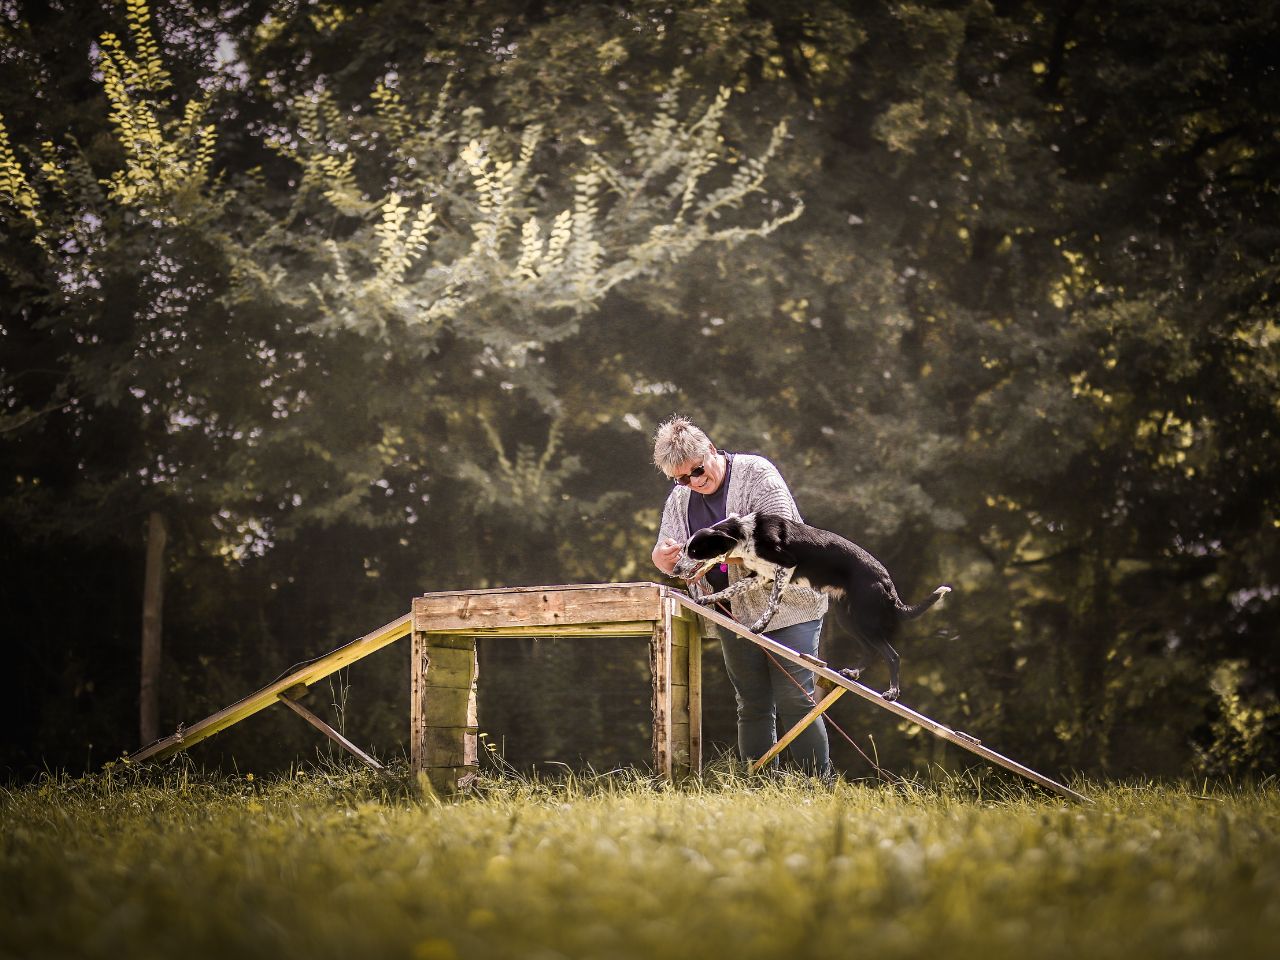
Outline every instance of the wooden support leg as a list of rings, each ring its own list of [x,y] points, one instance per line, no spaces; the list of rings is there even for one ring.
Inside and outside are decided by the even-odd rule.
[[[690,700],[691,629],[688,620],[676,616],[672,606],[666,619],[670,638],[668,666],[669,670],[669,704],[670,764],[668,776],[673,780],[681,780],[690,776],[692,765],[690,742],[691,737]]]
[[[672,725],[673,721],[672,688],[672,670],[673,648],[672,640],[673,620],[671,607],[664,601],[660,618],[654,622],[650,646],[650,659],[652,678],[653,746],[653,761],[655,772],[668,779],[674,778]]]
[[[435,793],[447,796],[456,793],[464,780],[478,772],[478,738],[476,692],[478,669],[474,637],[424,633],[414,631],[411,673],[411,767],[415,774],[424,775]]]
[[[845,688],[837,686],[803,718],[778,740],[768,752],[752,763],[750,769],[752,773],[757,772],[770,762],[846,692]]]
[[[695,618],[679,616],[674,602],[663,603],[663,616],[654,624],[650,656],[653,679],[654,733],[653,737],[654,769],[668,779],[675,780],[700,775],[702,762],[701,701],[701,638]]]
[[[691,618],[687,621],[689,638],[688,649],[688,708],[689,730],[688,742],[689,756],[689,775],[696,777],[701,777],[703,758],[702,718],[702,638],[699,621],[695,618]]]
[[[306,685],[298,685],[303,689],[292,688],[279,694],[280,700],[290,709],[368,766],[377,771],[382,771],[386,768],[377,760],[362,750],[298,701],[300,695],[305,695]]]

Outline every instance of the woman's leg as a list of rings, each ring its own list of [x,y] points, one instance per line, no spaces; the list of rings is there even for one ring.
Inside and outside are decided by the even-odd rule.
[[[816,703],[814,676],[811,670],[776,657],[777,667],[771,662],[770,678],[773,691],[772,696],[783,731],[788,730],[805,717]],[[797,736],[787,750],[795,763],[808,773],[826,777],[830,772],[829,743],[823,718],[819,717]],[[822,627],[822,618],[765,633],[768,637],[802,654],[816,656]]]
[[[763,649],[727,630],[717,628],[727,672],[734,689],[737,708],[737,728],[739,753],[749,763],[766,753],[776,740],[776,727],[774,697],[770,673],[775,670]]]

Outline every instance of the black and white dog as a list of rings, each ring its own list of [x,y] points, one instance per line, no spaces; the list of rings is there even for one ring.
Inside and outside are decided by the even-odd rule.
[[[891,686],[882,695],[890,701],[900,696],[899,655],[890,644],[901,622],[919,617],[952,589],[948,586],[939,586],[922,602],[913,606],[903,604],[885,567],[867,551],[835,533],[774,515],[752,513],[741,517],[735,516],[693,533],[684,550],[692,560],[706,561],[695,578],[715,563],[737,558],[757,577],[744,577],[724,591],[697,598],[704,605],[727,599],[764,581],[773,581],[765,613],[749,629],[757,634],[766,628],[775,613],[786,585],[795,583],[822,591],[832,599],[837,623],[888,664]],[[842,671],[857,680],[862,668]]]

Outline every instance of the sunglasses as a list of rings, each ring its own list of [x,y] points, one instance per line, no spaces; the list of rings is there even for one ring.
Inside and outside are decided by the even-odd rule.
[[[700,478],[706,473],[706,466],[703,464],[692,469],[689,473],[671,478],[675,484],[683,486],[688,486],[692,480]]]

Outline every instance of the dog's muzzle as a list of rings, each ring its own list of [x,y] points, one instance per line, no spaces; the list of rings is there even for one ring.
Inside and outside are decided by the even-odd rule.
[[[701,579],[714,567],[719,564],[724,562],[727,554],[706,560],[688,579],[691,581],[696,581]]]

